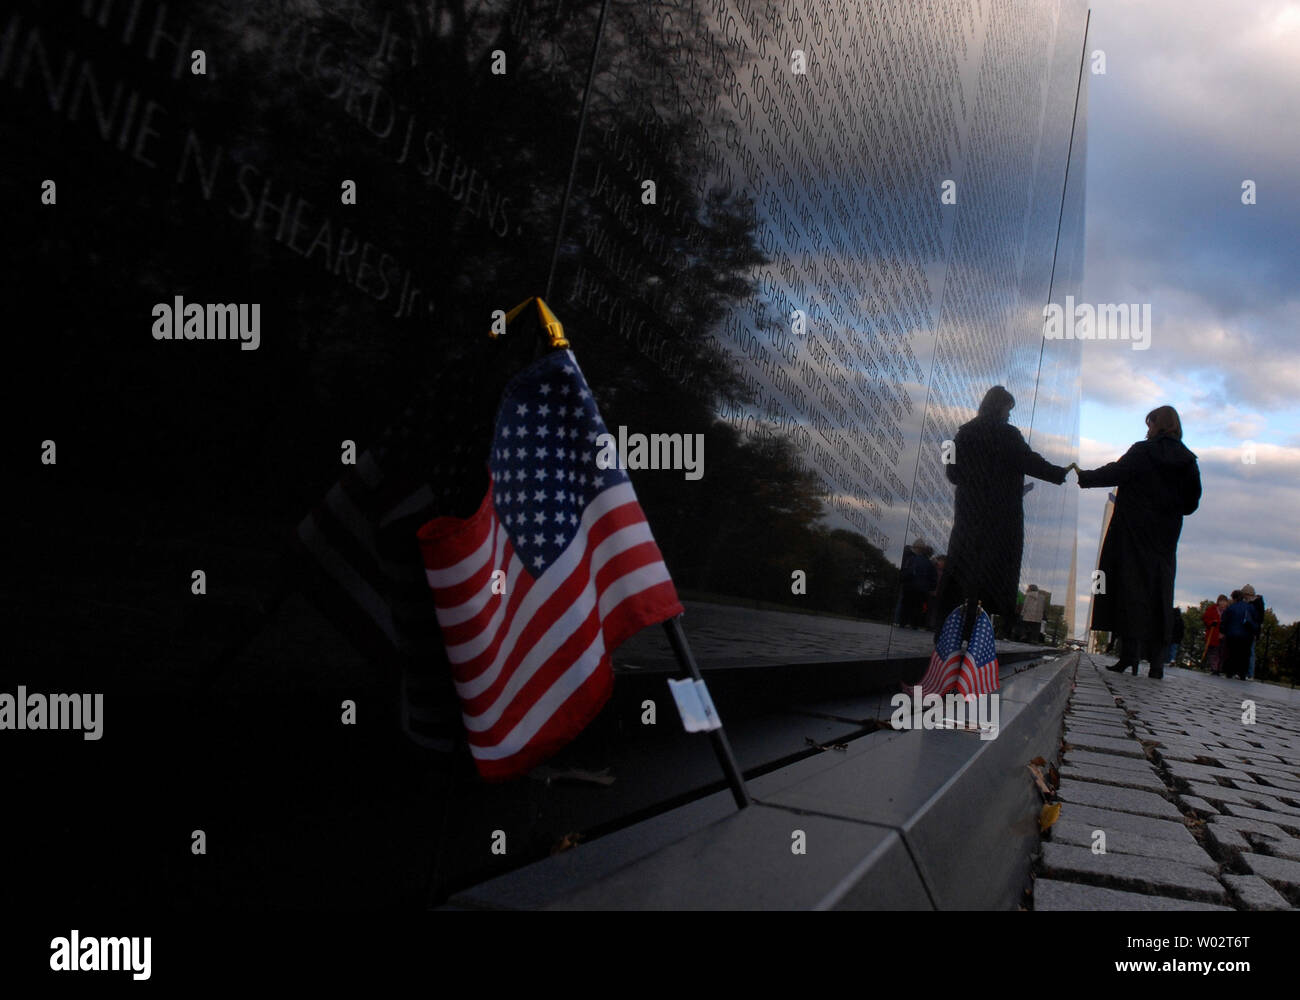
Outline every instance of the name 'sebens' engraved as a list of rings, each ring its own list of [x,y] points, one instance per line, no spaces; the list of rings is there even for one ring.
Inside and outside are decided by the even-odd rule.
[[[260,304],[229,303],[215,304],[184,303],[182,296],[175,296],[173,304],[161,303],[153,305],[152,314],[155,319],[152,330],[154,340],[241,340],[241,350],[256,350],[260,344]]]
[[[102,737],[103,714],[103,694],[28,694],[25,686],[18,686],[16,695],[0,691],[0,730],[84,730],[83,739],[98,740]]]

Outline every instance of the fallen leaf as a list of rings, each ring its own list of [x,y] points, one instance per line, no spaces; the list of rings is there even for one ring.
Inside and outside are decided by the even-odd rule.
[[[554,856],[576,847],[582,838],[582,833],[574,832],[566,835],[552,847],[550,854]]]
[[[1058,789],[1060,784],[1060,777],[1058,769],[1055,765],[1049,765],[1048,776],[1048,782],[1053,790]]]
[[[1039,822],[1040,826],[1040,832],[1045,832],[1058,820],[1061,809],[1061,803],[1045,803],[1040,812]]]
[[[1047,761],[1042,756],[1038,756],[1031,760],[1030,765],[1041,767],[1047,764]]]
[[[1045,798],[1051,798],[1052,791],[1048,786],[1044,780],[1043,773],[1040,768],[1032,764],[1028,764],[1028,768],[1033,776],[1036,785]]]

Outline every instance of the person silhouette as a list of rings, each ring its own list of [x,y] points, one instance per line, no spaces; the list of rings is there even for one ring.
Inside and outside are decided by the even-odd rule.
[[[944,466],[948,480],[956,486],[953,524],[948,545],[946,563],[937,598],[939,628],[952,610],[969,598],[980,600],[985,613],[1000,616],[1004,638],[1015,622],[1024,533],[1023,497],[1026,492],[1025,475],[1059,485],[1065,481],[1069,466],[1055,466],[1033,450],[1008,418],[1016,403],[1012,394],[1001,385],[992,387],[984,396],[975,418],[960,427],[954,440],[953,460]]]
[[[1177,546],[1184,517],[1198,509],[1202,487],[1196,455],[1182,445],[1182,427],[1177,411],[1167,404],[1154,409],[1146,416],[1147,438],[1134,444],[1120,459],[1094,470],[1077,470],[1080,488],[1117,487],[1114,511],[1101,550],[1098,567],[1105,588],[1094,596],[1091,628],[1120,635],[1120,660],[1109,669],[1121,673],[1130,666],[1136,676],[1140,659],[1149,658],[1151,678],[1163,677],[1162,654],[1172,640]]]

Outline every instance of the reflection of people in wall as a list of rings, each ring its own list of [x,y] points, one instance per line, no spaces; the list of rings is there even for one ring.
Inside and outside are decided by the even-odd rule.
[[[1036,585],[1030,583],[1020,608],[1020,624],[1019,635],[1020,641],[1040,641],[1042,636],[1042,625],[1046,617],[1047,605],[1047,594],[1039,589]]]
[[[943,576],[945,571],[947,558],[946,554],[939,554],[932,559],[935,570],[935,576],[933,588],[926,598],[926,619],[928,631],[938,631],[944,622],[939,617],[938,595],[941,591]]]
[[[1150,659],[1152,677],[1163,677],[1162,656],[1172,640],[1176,551],[1183,518],[1197,510],[1202,488],[1196,456],[1183,445],[1180,419],[1172,406],[1160,406],[1146,416],[1147,438],[1134,444],[1119,460],[1094,470],[1078,470],[1080,488],[1121,486],[1099,559],[1105,590],[1094,596],[1092,629],[1112,631],[1120,637],[1120,661],[1109,669],[1121,671],[1131,666],[1136,675],[1140,658]]]
[[[922,625],[927,597],[933,592],[937,581],[938,572],[930,557],[934,550],[919,538],[906,550],[900,572],[900,608],[897,623],[904,627],[917,628]]]
[[[980,600],[986,613],[1002,616],[1004,636],[1015,618],[1024,534],[1023,499],[1026,475],[1059,485],[1064,482],[1068,467],[1054,465],[1032,450],[1019,431],[1008,421],[1015,399],[1003,386],[995,386],[985,394],[976,417],[957,431],[953,461],[946,465],[947,478],[956,486],[953,526],[947,551],[947,561],[938,599],[940,624],[950,611],[970,596]]]

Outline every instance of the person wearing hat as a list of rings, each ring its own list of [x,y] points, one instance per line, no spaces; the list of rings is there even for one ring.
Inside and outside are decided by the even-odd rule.
[[[1249,662],[1247,673],[1248,678],[1253,679],[1255,668],[1255,649],[1256,641],[1261,632],[1264,618],[1265,605],[1262,596],[1257,595],[1252,585],[1248,584],[1241,589],[1250,612],[1253,629],[1253,635],[1250,643]]]

